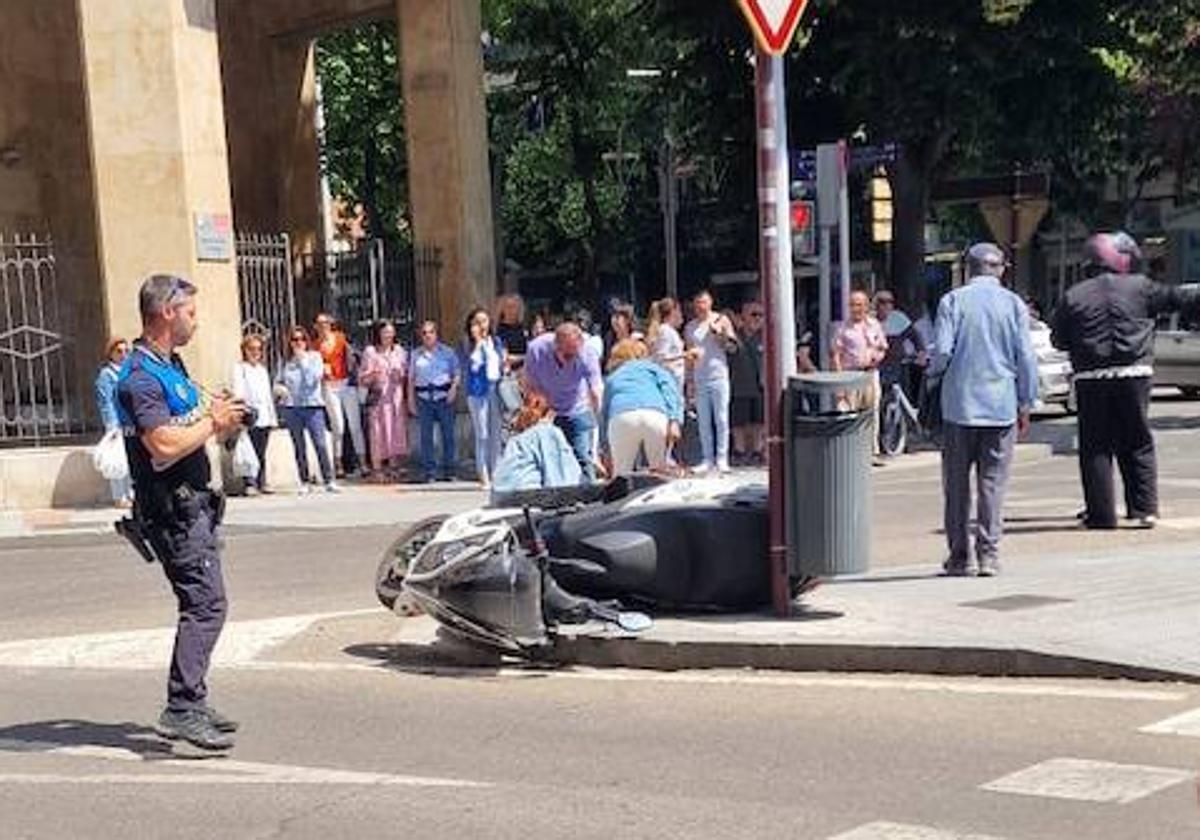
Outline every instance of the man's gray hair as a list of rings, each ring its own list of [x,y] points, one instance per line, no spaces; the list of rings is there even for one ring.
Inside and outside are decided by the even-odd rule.
[[[556,344],[567,339],[582,339],[583,335],[583,331],[578,324],[572,321],[564,321],[557,326],[555,330],[555,340]]]
[[[170,308],[185,302],[197,293],[197,287],[189,281],[176,275],[166,274],[155,274],[146,278],[141,287],[139,294],[139,308],[143,323],[148,323]]]
[[[985,276],[1002,277],[1008,264],[1004,251],[996,244],[989,242],[980,242],[971,246],[966,254],[967,277]]]

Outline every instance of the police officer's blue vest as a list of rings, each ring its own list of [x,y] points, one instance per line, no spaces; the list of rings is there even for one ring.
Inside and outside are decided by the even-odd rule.
[[[124,362],[118,375],[118,387],[136,370],[141,370],[151,375],[161,386],[173,423],[184,425],[193,423],[199,414],[200,394],[195,384],[191,382],[182,368],[163,360],[146,348],[136,344],[133,351]],[[134,420],[129,415],[124,405],[119,400],[117,405],[119,420],[127,435],[136,433]]]

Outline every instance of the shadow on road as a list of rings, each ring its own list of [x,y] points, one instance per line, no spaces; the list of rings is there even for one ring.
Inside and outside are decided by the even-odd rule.
[[[124,749],[141,756],[143,760],[160,760],[180,757],[173,752],[171,743],[162,739],[153,729],[137,723],[103,723],[81,720],[59,719],[33,722],[0,728],[0,753],[32,753],[47,752],[67,747],[95,747]]]
[[[433,671],[454,676],[453,669],[472,669],[475,677],[489,670],[495,672],[508,663],[500,653],[480,646],[473,645],[449,635],[439,628],[436,638],[428,642],[398,642],[353,644],[343,648],[343,653],[356,658],[369,660],[394,670],[416,673],[429,673]]]
[[[1149,425],[1154,431],[1184,431],[1200,429],[1200,417],[1194,416],[1174,416],[1165,416],[1151,417]]]

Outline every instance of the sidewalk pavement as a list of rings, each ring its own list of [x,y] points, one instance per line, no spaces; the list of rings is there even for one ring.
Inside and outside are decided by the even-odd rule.
[[[930,566],[900,568],[829,582],[801,598],[790,619],[779,620],[768,614],[658,617],[650,630],[635,637],[601,624],[561,628],[549,661],[559,665],[667,670],[708,669],[897,673],[1007,677],[1065,677],[1200,682],[1200,567],[1195,552],[1175,550],[1137,557],[1022,559],[1009,564],[996,578],[945,578]],[[383,620],[382,616],[350,618],[345,628],[321,627],[326,657],[339,658],[347,653],[410,671],[442,667],[498,667],[505,663],[501,656],[462,644],[426,617]]]
[[[938,555],[927,556],[923,545],[940,541],[935,532],[937,487],[935,454],[923,454],[882,469],[876,492],[902,492],[906,504],[927,514],[919,525],[926,533],[920,553],[899,548],[908,538],[880,528],[875,539],[896,547],[865,576],[830,581],[802,598],[790,620],[778,620],[768,614],[663,617],[641,637],[630,638],[601,627],[563,628],[553,658],[564,664],[658,668],[738,668],[1027,676],[1077,676],[1200,681],[1200,528],[1187,517],[1174,526],[1168,518],[1157,531],[1074,532],[1071,500],[1059,501],[1060,533],[1028,533],[1024,540],[1043,549],[1017,551],[1007,557],[1000,577],[969,579],[939,577]],[[227,519],[232,534],[243,528],[315,529],[400,525],[434,514],[466,510],[483,503],[485,494],[471,483],[422,486],[348,486],[343,494],[285,495],[230,500]],[[321,655],[339,658],[364,652],[402,668],[481,663],[478,651],[464,658],[462,645],[448,645],[430,619],[396,619],[381,609],[378,614],[350,619],[336,632],[323,625],[315,634],[339,642]],[[0,536],[108,532],[120,510],[38,511],[0,519]],[[1031,484],[1047,483],[1049,471],[1068,481],[1074,464],[1030,446],[1020,460]],[[920,487],[926,501],[910,498]]]
[[[767,615],[659,619],[651,631],[636,639],[568,633],[558,647],[565,661],[588,665],[620,665],[666,669],[755,667],[785,670],[856,671],[999,676],[1067,676],[1200,682],[1200,559],[1196,550],[1175,548],[1133,556],[1019,558],[1007,563],[1001,575],[993,578],[945,578],[935,566],[891,568],[859,577],[830,581],[803,597],[790,620],[777,620]]]
[[[257,497],[229,497],[224,524],[234,533],[239,529],[325,529],[403,525],[442,513],[458,513],[486,503],[487,494],[472,482],[453,482],[425,485],[344,484],[341,493],[331,494],[318,487],[310,495],[299,496],[294,489]],[[113,522],[127,515],[126,511],[113,507],[68,509],[0,510],[0,538],[11,538],[113,533]]]

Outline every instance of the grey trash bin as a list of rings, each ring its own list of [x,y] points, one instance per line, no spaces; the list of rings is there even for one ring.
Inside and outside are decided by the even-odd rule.
[[[785,406],[789,567],[791,577],[824,577],[862,573],[868,569],[871,543],[871,473],[873,421],[869,402],[873,384],[870,373],[811,373],[789,379]]]

